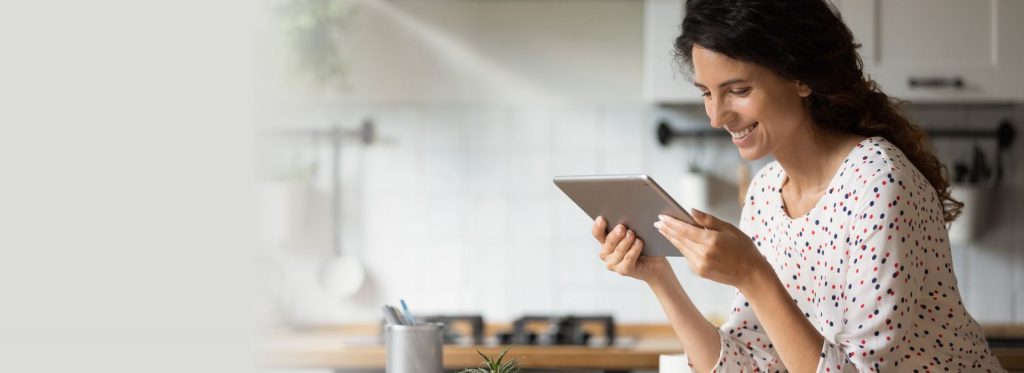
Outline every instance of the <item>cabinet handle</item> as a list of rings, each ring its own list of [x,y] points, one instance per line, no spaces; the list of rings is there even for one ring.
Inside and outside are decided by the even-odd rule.
[[[911,89],[926,88],[924,89],[947,88],[953,88],[960,91],[964,86],[963,79],[959,77],[910,77],[908,83]]]

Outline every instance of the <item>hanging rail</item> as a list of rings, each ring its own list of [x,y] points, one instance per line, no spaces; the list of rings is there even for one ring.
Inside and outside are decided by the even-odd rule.
[[[994,130],[974,129],[931,129],[925,130],[931,138],[992,138],[996,140],[1000,151],[1009,148],[1015,140],[1016,131],[1009,119],[1003,119]],[[728,138],[729,134],[725,130],[717,129],[697,129],[677,130],[670,127],[667,121],[663,120],[658,123],[656,134],[658,141],[662,146],[666,146],[673,140],[677,138]]]
[[[327,127],[319,128],[299,128],[273,129],[261,131],[261,133],[269,136],[282,137],[291,137],[306,138],[310,136],[325,137],[332,139],[331,141],[351,138],[355,138],[365,145],[370,145],[379,140],[377,133],[376,127],[372,119],[365,119],[358,129],[345,129],[337,124],[333,124]]]

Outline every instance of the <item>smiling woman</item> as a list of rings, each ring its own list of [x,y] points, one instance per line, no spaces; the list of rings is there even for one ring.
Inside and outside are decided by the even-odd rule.
[[[989,349],[979,325],[964,308],[953,272],[946,224],[958,215],[963,204],[952,199],[942,166],[929,148],[926,133],[900,114],[897,100],[890,99],[873,81],[865,77],[851,32],[825,0],[688,0],[676,50],[701,92],[712,127],[728,130],[743,159],[775,158],[752,179],[738,227],[695,209],[692,215],[701,228],[663,215],[654,225],[686,258],[688,265],[701,277],[738,288],[730,319],[719,329],[709,324],[695,307],[664,258],[639,256],[643,243],[627,226],[610,227],[599,216],[592,232],[601,244],[600,257],[609,270],[645,281],[658,298],[686,352],[689,367],[697,371],[744,372],[749,371],[846,372],[869,371],[1003,371]]]

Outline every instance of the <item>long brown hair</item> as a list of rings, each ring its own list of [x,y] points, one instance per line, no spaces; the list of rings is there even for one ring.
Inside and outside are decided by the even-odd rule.
[[[890,97],[880,90],[877,83],[863,74],[863,63],[856,50],[860,45],[855,43],[852,33],[834,9],[824,0],[687,0],[681,35],[675,41],[676,53],[686,68],[692,69],[692,47],[697,45],[735,59],[763,66],[781,77],[806,84],[813,91],[805,100],[805,106],[819,130],[838,130],[869,137],[881,136],[899,148],[935,189],[941,201],[944,221],[951,222],[960,214],[964,204],[951,198],[947,169],[933,153],[927,133],[904,116],[900,110],[904,102]]]

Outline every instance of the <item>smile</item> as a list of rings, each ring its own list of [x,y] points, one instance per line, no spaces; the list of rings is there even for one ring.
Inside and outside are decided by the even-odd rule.
[[[733,139],[738,139],[736,140],[742,139],[748,136],[760,123],[755,122],[752,126],[747,127],[737,131],[727,130],[731,135]]]

